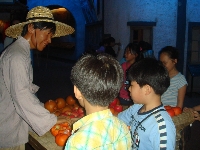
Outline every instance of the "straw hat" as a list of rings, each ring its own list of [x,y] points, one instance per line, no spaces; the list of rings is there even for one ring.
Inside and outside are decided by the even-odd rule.
[[[74,32],[74,28],[66,24],[56,21],[54,21],[54,18],[52,13],[51,10],[45,7],[41,6],[39,6],[32,8],[28,13],[26,18],[26,22],[19,23],[11,26],[6,29],[5,34],[10,37],[15,38],[21,35],[24,25],[34,22],[41,22],[39,21],[51,22],[55,23],[56,27],[56,30],[54,35],[52,36],[54,37],[58,37],[68,35],[73,33]]]

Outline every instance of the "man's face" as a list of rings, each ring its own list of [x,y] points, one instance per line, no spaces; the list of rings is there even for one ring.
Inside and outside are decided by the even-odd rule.
[[[34,48],[40,51],[42,51],[50,42],[51,44],[51,39],[53,35],[50,29],[42,29],[44,30],[37,29],[33,29],[35,30],[32,34],[32,41]]]

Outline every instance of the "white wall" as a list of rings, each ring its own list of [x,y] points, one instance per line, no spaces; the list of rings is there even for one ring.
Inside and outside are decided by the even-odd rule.
[[[155,52],[155,56],[157,57],[159,50],[163,47],[169,45],[174,46],[176,45],[177,13],[177,0],[163,0],[165,1],[157,0],[122,0],[124,1],[118,0],[106,0],[104,1],[105,13],[104,19],[105,24],[104,31],[105,34],[111,34],[116,40],[117,43],[120,39],[120,41],[125,47],[130,41],[130,28],[131,27],[127,26],[127,22],[132,21],[143,21],[156,22],[156,26],[153,29],[153,49]],[[118,59],[122,58],[123,51],[118,58]]]

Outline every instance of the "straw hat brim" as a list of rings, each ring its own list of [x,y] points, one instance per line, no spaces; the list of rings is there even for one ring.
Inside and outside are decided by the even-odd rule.
[[[56,30],[54,35],[52,36],[54,37],[58,37],[67,35],[71,34],[76,30],[70,26],[66,24],[56,21],[44,19],[34,19],[36,20],[32,20],[16,24],[9,27],[5,30],[5,32],[6,36],[14,38],[16,38],[21,35],[24,25],[34,22],[41,22],[39,21],[51,22],[55,23],[56,27]]]

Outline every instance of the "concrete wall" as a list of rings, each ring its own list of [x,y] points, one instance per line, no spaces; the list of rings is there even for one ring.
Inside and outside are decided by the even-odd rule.
[[[153,29],[153,49],[157,58],[158,53],[161,48],[168,45],[176,46],[177,21],[177,7],[183,4],[177,1],[179,0],[168,0],[162,1],[154,0],[148,1],[150,0],[127,0],[123,1],[117,0],[105,0],[105,14],[104,23],[105,27],[104,30],[105,34],[111,34],[116,40],[118,43],[118,39],[125,47],[130,41],[130,27],[126,25],[128,21],[143,21],[156,22],[156,26]],[[188,73],[187,66],[188,44],[188,22],[200,22],[200,0],[187,0],[186,13],[186,34],[181,36],[185,36],[185,49],[183,50],[184,56],[183,72],[186,77],[188,82],[188,86],[187,90],[191,91],[190,90],[191,84],[191,76],[186,76]],[[194,91],[198,92],[200,88],[200,77],[195,77],[193,83],[193,87]],[[123,51],[119,54],[118,61],[123,57]]]
[[[106,0],[105,2],[104,0],[105,6],[105,14],[104,23],[105,27],[104,30],[105,34],[110,34],[115,38],[118,43],[119,39],[121,43],[125,46],[130,42],[130,28],[131,27],[127,26],[127,22],[132,21],[143,21],[156,22],[156,26],[153,29],[153,43],[152,47],[155,52],[155,56],[157,57],[159,50],[163,47],[168,45],[175,46],[176,46],[176,42],[177,16],[177,5],[178,5],[177,1],[171,0],[160,1],[156,0],[150,0],[152,1],[146,0],[126,0],[122,2],[121,0]],[[118,58],[118,59],[122,59],[123,52],[121,52]]]

